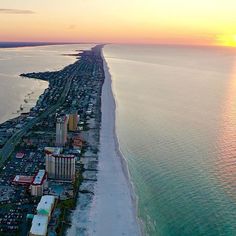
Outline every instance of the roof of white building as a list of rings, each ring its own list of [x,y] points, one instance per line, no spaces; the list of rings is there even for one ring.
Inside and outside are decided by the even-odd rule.
[[[43,236],[47,235],[48,219],[48,217],[46,216],[38,215],[34,215],[34,217],[32,223],[31,230],[30,228],[30,233],[34,235]]]
[[[54,204],[55,202],[55,197],[50,195],[43,195],[37,207],[37,210],[38,214],[46,215],[50,215]]]
[[[37,174],[36,174],[32,183],[32,184],[37,185],[41,185],[46,177],[46,171],[44,170],[39,170]]]

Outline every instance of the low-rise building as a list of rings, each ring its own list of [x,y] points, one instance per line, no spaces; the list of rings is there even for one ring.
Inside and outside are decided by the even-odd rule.
[[[51,215],[54,207],[55,201],[55,196],[47,195],[43,195],[45,196],[42,196],[40,201],[37,207],[37,214],[40,215],[47,216],[49,219]]]
[[[21,159],[26,155],[22,152],[18,152],[16,155],[17,160],[18,159]]]
[[[47,235],[48,221],[48,217],[43,215],[34,215],[33,219],[32,224],[29,235],[32,236],[45,236]]]
[[[26,176],[20,175],[16,175],[14,179],[13,178],[13,183],[16,184],[23,185],[27,185],[29,186],[32,182],[34,177],[32,176]]]
[[[73,138],[73,143],[72,144],[74,149],[78,149],[79,148],[81,150],[83,146],[83,139],[78,136],[77,136]]]
[[[40,201],[37,207],[37,215],[34,215],[31,228],[30,231],[29,236],[46,236],[47,234],[48,223],[49,223],[55,204],[56,198],[53,196],[49,195],[45,195],[43,196],[42,196]]]

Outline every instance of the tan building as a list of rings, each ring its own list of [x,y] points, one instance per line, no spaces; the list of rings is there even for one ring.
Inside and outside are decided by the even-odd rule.
[[[43,195],[43,191],[46,183],[47,177],[46,171],[44,170],[39,170],[37,174],[35,175],[31,185],[30,187],[31,189],[31,195],[34,196],[41,196]]]
[[[48,175],[48,178],[60,180],[65,181],[73,181],[75,177],[75,167],[76,157],[73,155],[65,155],[59,154],[61,155],[46,155],[46,171]]]
[[[68,121],[69,127],[69,131],[77,131],[78,127],[78,116],[77,112],[74,113],[69,115],[69,123]]]
[[[57,146],[61,147],[65,145],[67,141],[67,126],[68,120],[67,116],[65,116],[63,117],[57,118],[56,127],[56,146]]]

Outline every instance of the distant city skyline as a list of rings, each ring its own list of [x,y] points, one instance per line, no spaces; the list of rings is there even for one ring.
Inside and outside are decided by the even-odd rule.
[[[236,8],[236,1],[232,0],[227,0],[223,1],[219,0],[152,0],[122,0],[118,1],[112,0],[56,0],[58,1],[38,0],[33,1],[27,0],[22,1],[12,0],[2,0],[0,4],[0,22],[1,41],[10,42],[16,41],[27,42],[90,42],[125,43],[136,43],[153,44],[157,43],[176,44],[189,44],[212,45],[236,46],[236,18],[234,17]]]

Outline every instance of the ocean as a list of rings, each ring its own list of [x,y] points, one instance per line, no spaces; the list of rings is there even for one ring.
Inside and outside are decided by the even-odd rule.
[[[236,106],[236,50],[228,48],[179,46],[107,45],[103,50],[112,78],[112,85],[116,103],[116,130],[120,146],[120,150],[127,161],[131,177],[138,200],[138,215],[143,222],[146,235],[161,236],[214,236],[218,235],[231,236],[236,235]],[[19,114],[19,108],[22,104],[25,111],[29,110],[35,103],[38,97],[48,85],[48,82],[18,77],[22,73],[37,71],[58,70],[75,61],[75,57],[62,55],[69,53],[73,53],[77,50],[89,49],[94,45],[59,45],[51,46],[0,49],[0,123]]]
[[[103,52],[112,76],[112,85],[117,107],[116,114],[116,129],[121,151],[127,161],[131,177],[138,199],[138,214],[144,225],[144,229],[147,235],[159,236],[197,236],[236,235],[236,93],[236,50],[231,48],[209,47],[174,46],[162,45],[156,46],[106,45]]]
[[[38,98],[48,86],[48,82],[32,79],[23,78],[19,76],[21,73],[34,72],[59,70],[67,65],[72,63],[77,59],[73,56],[63,55],[66,54],[76,53],[76,50],[89,49],[94,45],[88,44],[76,44],[72,45],[63,45],[47,46],[29,47],[7,48],[0,48],[0,123],[17,116],[20,114],[20,107],[23,106],[23,112],[26,112],[35,105]]]

